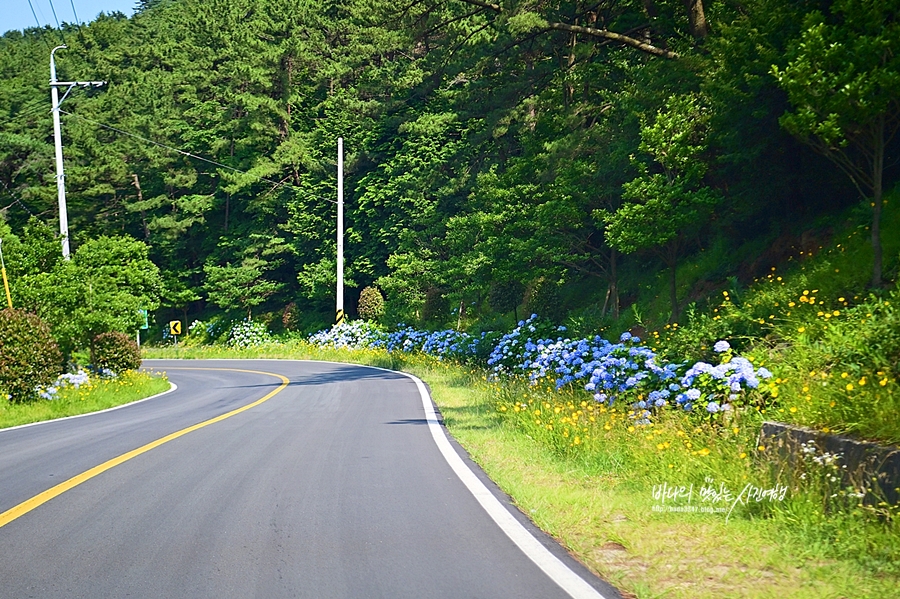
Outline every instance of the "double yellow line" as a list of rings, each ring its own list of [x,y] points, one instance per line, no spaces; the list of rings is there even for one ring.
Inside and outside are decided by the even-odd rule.
[[[67,491],[131,459],[187,434],[236,415],[264,403],[287,387],[289,380],[280,374],[259,371],[232,369],[208,368],[172,368],[186,370],[223,370],[227,371],[269,375],[281,379],[282,383],[279,387],[258,400],[247,405],[175,432],[116,457],[77,475],[15,506],[0,514],[0,528]]]

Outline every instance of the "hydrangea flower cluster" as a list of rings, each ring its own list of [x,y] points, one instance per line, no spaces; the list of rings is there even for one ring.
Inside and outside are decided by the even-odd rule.
[[[229,332],[227,344],[230,346],[240,348],[247,348],[262,345],[271,342],[271,338],[266,327],[262,322],[244,320],[234,324]]]
[[[59,375],[54,383],[45,387],[37,387],[35,391],[39,397],[49,400],[55,399],[59,390],[68,387],[80,388],[80,386],[90,384],[90,379],[89,374],[82,369],[75,373],[67,373]]]
[[[351,349],[361,349],[369,347],[385,349],[390,352],[396,351],[424,353],[441,359],[448,358],[463,360],[475,354],[481,341],[486,335],[478,337],[453,330],[446,330],[430,332],[422,331],[405,325],[393,332],[385,333],[375,325],[364,321],[350,321],[312,335],[309,341],[317,345]]]
[[[673,385],[671,390],[677,394],[675,398],[676,404],[689,411],[698,404],[711,414],[729,411],[742,402],[747,390],[759,388],[760,380],[770,379],[773,375],[765,368],[761,367],[757,369],[747,358],[733,355],[729,344],[725,341],[719,341],[714,346],[714,350],[722,356],[721,364],[714,366],[705,362],[698,362],[691,366],[684,374],[677,389]]]
[[[530,374],[529,369],[542,350],[538,348],[553,343],[549,336],[556,332],[565,332],[565,327],[553,327],[539,320],[536,314],[532,314],[528,319],[519,322],[516,328],[499,339],[488,357],[487,364],[492,370],[495,375],[503,375],[510,376],[520,374]],[[563,342],[562,338],[558,338],[556,342]]]
[[[188,334],[195,335],[201,332],[206,330],[207,325],[201,320],[195,319],[188,327]]]
[[[595,401],[611,404],[618,398],[635,396],[634,408],[644,411],[667,406],[668,391],[666,389],[666,381],[676,378],[679,364],[657,365],[656,355],[650,348],[639,345],[640,339],[627,332],[622,334],[618,343],[606,345],[604,354],[589,365],[592,369],[590,381],[584,389],[592,393]],[[648,392],[645,399],[641,391]]]
[[[387,334],[384,338],[375,342],[374,346],[383,348],[390,352],[397,351],[413,352],[420,349],[428,336],[427,332],[418,330],[409,326],[405,326],[401,324],[398,330]]]
[[[385,338],[385,333],[372,323],[361,320],[348,321],[313,334],[309,339],[312,344],[329,347],[349,349],[361,349],[380,345]]]

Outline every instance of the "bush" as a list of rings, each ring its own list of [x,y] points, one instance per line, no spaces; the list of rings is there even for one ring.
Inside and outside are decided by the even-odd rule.
[[[272,341],[268,331],[264,324],[258,321],[251,321],[245,320],[234,324],[229,331],[227,345],[239,348],[248,348],[263,345]]]
[[[377,321],[385,314],[385,302],[380,290],[374,287],[365,287],[361,293],[358,305],[358,314],[360,318],[370,321]]]
[[[123,373],[129,370],[134,370],[140,367],[142,361],[140,351],[135,341],[125,334],[120,332],[107,332],[96,336],[93,340],[91,354],[91,362],[96,369],[107,369],[117,374]]]
[[[61,371],[62,357],[57,344],[51,335],[50,330],[46,323],[37,316],[20,310],[6,309],[0,312],[0,390],[11,397],[13,401],[23,401],[33,398],[37,387],[47,385],[53,382]]]

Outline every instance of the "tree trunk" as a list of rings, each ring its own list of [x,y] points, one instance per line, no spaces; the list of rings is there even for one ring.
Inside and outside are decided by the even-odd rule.
[[[577,35],[573,32],[570,36],[569,52],[567,58],[566,79],[564,95],[564,102],[565,106],[569,106],[574,101],[574,87],[572,81],[572,77],[571,70],[576,61],[575,52],[577,41]]]
[[[229,224],[230,200],[230,193],[226,193],[226,197],[224,219],[224,231],[227,235]]]
[[[620,316],[620,305],[618,289],[617,258],[618,254],[616,249],[611,249],[610,258],[610,293],[612,304],[612,310],[613,318],[617,320]]]
[[[146,211],[141,208],[140,213],[145,237],[145,241],[149,242],[149,230],[146,218]],[[140,185],[138,176],[135,172],[132,175],[133,180],[133,184],[137,191],[137,197],[139,203],[143,201],[142,191]]]
[[[677,263],[673,260],[669,266],[670,281],[669,279],[670,294],[670,298],[672,310],[670,318],[670,323],[674,323],[678,320],[679,314],[677,295],[677,290],[676,271]]]
[[[880,221],[882,210],[884,154],[884,142],[885,116],[883,113],[876,124],[873,163],[873,217],[871,231],[871,239],[873,250],[873,269],[871,285],[874,288],[880,287],[882,283],[883,252],[880,235]]]
[[[693,37],[698,40],[705,38],[710,32],[709,24],[706,19],[702,0],[684,0],[684,4],[687,11],[689,22],[690,31]]]

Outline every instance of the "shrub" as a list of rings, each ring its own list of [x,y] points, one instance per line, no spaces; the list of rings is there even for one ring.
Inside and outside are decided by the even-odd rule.
[[[229,331],[227,345],[240,348],[248,348],[263,345],[272,341],[268,331],[264,324],[258,321],[253,321],[246,320],[235,323]]]
[[[372,321],[377,321],[385,314],[385,302],[380,290],[375,287],[365,287],[361,293],[358,305],[358,314],[361,319]]]
[[[378,326],[368,322],[356,320],[358,321],[346,321],[340,325],[335,325],[329,329],[321,330],[310,337],[310,342],[319,346],[328,346],[337,348],[360,349],[382,345],[384,338],[384,334]]]
[[[61,370],[62,358],[57,344],[51,335],[50,330],[46,323],[37,316],[20,310],[6,309],[0,312],[0,389],[15,401],[23,401],[35,397],[35,388],[52,383]]]
[[[136,342],[127,335],[120,332],[107,332],[96,336],[93,340],[91,354],[91,362],[96,369],[107,369],[117,374],[139,368],[141,364],[141,354]]]

